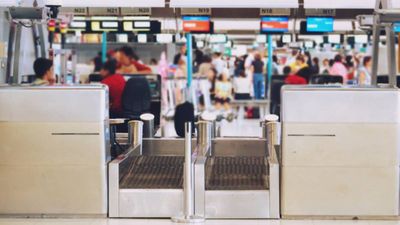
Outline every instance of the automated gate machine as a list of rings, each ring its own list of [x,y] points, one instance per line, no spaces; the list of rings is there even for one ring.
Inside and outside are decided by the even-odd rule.
[[[264,137],[243,139],[211,138],[211,123],[203,121],[199,122],[197,145],[195,140],[190,141],[191,132],[187,132],[186,139],[170,139],[148,138],[141,139],[135,132],[140,134],[140,122],[131,122],[131,147],[129,151],[109,164],[109,216],[124,218],[167,218],[174,217],[174,221],[180,221],[175,217],[182,214],[196,218],[279,218],[279,166],[276,148],[279,144],[278,124],[275,119],[264,123]]]

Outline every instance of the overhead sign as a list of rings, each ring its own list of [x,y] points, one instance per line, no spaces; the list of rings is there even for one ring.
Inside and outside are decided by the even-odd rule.
[[[84,16],[88,15],[88,8],[84,7],[75,7],[77,8],[71,7],[63,7],[60,9],[60,13],[63,14],[70,14],[70,13],[76,16]]]
[[[328,1],[320,0],[304,0],[304,8],[312,8],[316,9],[318,8],[341,9],[371,9],[375,8],[376,0],[339,0],[329,1],[329,3],[326,2]]]
[[[181,11],[181,15],[211,15],[212,13],[212,12],[211,8],[182,8]]]
[[[183,22],[183,31],[188,32],[194,32],[194,33],[198,32],[202,33],[206,33],[210,32],[210,28],[211,23],[210,22],[210,18],[207,16],[183,16],[182,20]]]
[[[164,8],[165,6],[165,0],[98,0],[94,1],[84,0],[63,0],[63,2],[62,6],[65,7],[160,7]]]
[[[89,15],[93,15],[112,16],[119,15],[119,8],[117,7],[107,7],[103,8],[89,8]]]
[[[150,16],[152,12],[151,8],[148,7],[144,8],[129,8],[123,7],[125,8],[121,8],[121,14],[124,15],[131,15],[144,16],[142,15]]]
[[[183,8],[199,8],[203,7],[212,8],[228,8],[226,7],[233,8],[298,8],[299,6],[298,0],[248,0],[244,1],[236,0],[170,0],[170,7]]]
[[[335,17],[336,15],[336,9],[306,9],[305,12],[306,15],[309,16],[324,16]]]
[[[290,9],[272,8],[261,8],[260,11],[260,16],[290,16],[291,12],[290,13]]]

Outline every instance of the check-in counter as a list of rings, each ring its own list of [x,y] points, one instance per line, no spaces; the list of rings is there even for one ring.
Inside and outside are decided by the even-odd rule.
[[[106,86],[97,86],[61,87],[0,87],[0,214],[5,215],[28,216],[107,216],[107,163],[109,159],[108,92]]]
[[[282,97],[282,122],[283,126],[282,139],[281,211],[284,218],[303,217],[331,217],[368,218],[395,217],[399,215],[399,156],[400,138],[399,134],[400,102],[399,89],[368,88],[316,87],[284,87]]]

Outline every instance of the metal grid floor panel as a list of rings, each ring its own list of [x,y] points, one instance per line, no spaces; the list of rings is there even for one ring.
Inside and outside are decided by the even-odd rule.
[[[133,158],[128,171],[125,176],[121,179],[120,184],[121,189],[181,189],[183,186],[183,169],[184,157],[170,156],[139,156]]]
[[[206,189],[209,190],[264,190],[268,189],[268,172],[265,157],[215,157],[207,159],[206,180]]]

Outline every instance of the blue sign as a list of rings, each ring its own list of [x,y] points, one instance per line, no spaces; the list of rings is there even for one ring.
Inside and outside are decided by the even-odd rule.
[[[333,27],[334,19],[330,17],[308,17],[307,20],[307,32],[318,32],[320,33],[333,32]]]

